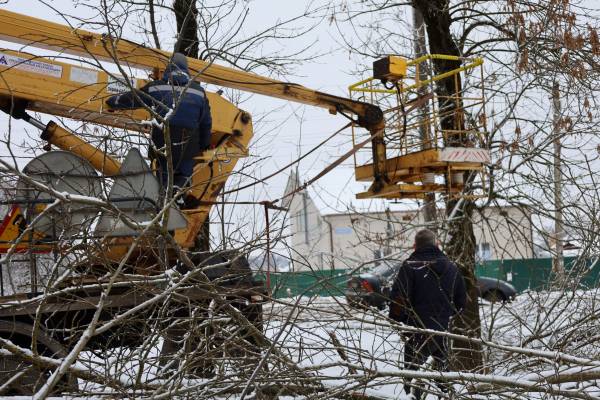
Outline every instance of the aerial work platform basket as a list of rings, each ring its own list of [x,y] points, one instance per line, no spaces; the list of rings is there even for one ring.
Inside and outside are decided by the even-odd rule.
[[[384,171],[387,180],[383,188],[374,186],[377,181],[373,160],[373,148],[367,147],[354,155],[355,171],[357,181],[374,182],[367,191],[357,194],[357,198],[422,199],[428,193],[437,192],[453,197],[465,196],[468,188],[468,196],[481,195],[485,186],[484,167],[491,162],[486,143],[485,95],[483,81],[483,60],[479,58],[469,59],[445,55],[426,55],[410,61],[399,56],[389,56],[373,63],[373,76],[349,86],[350,97],[379,105],[384,112],[386,123],[382,138],[385,144]],[[434,62],[448,62],[458,66],[445,73],[434,75]],[[353,128],[352,135],[354,144],[361,141],[361,130]]]

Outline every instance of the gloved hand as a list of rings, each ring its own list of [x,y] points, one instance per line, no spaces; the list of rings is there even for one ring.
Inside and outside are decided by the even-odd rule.
[[[105,104],[107,111],[111,112],[115,111],[115,108],[118,101],[118,95],[114,96],[111,96],[107,99],[105,100]]]

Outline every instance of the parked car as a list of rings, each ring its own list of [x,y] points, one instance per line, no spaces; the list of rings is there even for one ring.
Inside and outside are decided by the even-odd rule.
[[[515,287],[507,282],[496,278],[486,277],[477,277],[478,293],[480,297],[488,301],[493,302],[501,301],[504,302],[511,301],[517,294]]]
[[[386,307],[389,301],[393,282],[398,269],[402,263],[397,260],[384,260],[377,266],[348,280],[345,294],[348,303],[360,306],[372,306],[382,309]],[[487,277],[477,277],[478,291],[479,297],[491,302],[495,302],[500,301],[504,302],[512,300],[516,295],[516,290],[512,285],[499,279]]]

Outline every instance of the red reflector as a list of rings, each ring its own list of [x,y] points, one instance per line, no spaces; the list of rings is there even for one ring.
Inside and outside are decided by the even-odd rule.
[[[365,290],[369,292],[373,292],[374,291],[372,286],[368,281],[364,280],[362,282],[361,280],[361,285]]]

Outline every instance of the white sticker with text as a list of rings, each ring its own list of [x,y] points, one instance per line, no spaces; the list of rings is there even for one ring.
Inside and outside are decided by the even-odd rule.
[[[70,71],[70,79],[71,81],[90,85],[98,82],[98,72],[93,70],[75,67],[73,66]]]
[[[0,67],[3,66],[11,67],[17,69],[57,78],[61,78],[62,74],[62,66],[25,58],[3,53],[0,53]]]
[[[120,77],[117,80],[115,77],[109,76],[107,86],[107,92],[113,94],[126,92],[131,90],[132,86],[135,89],[136,85],[135,79],[130,77],[128,78]],[[125,79],[129,79],[131,87],[127,85]]]
[[[487,164],[491,162],[490,154],[489,150],[478,148],[450,147],[442,148],[439,160],[445,162],[471,162]]]

